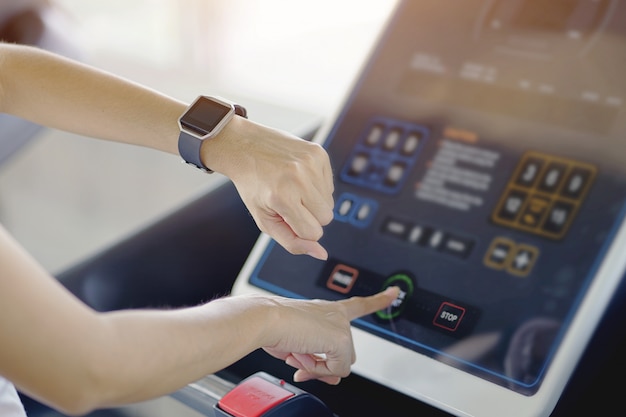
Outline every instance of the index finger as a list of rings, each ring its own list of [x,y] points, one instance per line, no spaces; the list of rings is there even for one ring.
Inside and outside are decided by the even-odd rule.
[[[386,308],[399,296],[400,287],[392,286],[374,295],[365,297],[352,297],[348,299],[337,301],[342,304],[343,304],[346,309],[348,317],[350,321]]]

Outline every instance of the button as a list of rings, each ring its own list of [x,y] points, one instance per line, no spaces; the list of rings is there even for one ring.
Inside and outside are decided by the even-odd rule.
[[[445,237],[445,233],[443,231],[437,230],[436,229],[430,236],[426,245],[432,249],[439,249]]]
[[[383,233],[394,236],[399,238],[404,239],[408,232],[410,225],[402,221],[391,218],[388,218],[383,225],[383,230],[382,228]]]
[[[359,200],[358,196],[348,193],[343,193],[338,197],[335,207],[335,219],[341,221],[348,221],[350,216],[354,213],[354,210]]]
[[[365,154],[362,153],[355,155],[351,162],[350,167],[348,174],[352,176],[358,176],[362,174],[368,166],[369,160],[369,156]]]
[[[536,157],[529,157],[524,161],[522,166],[516,179],[515,178],[515,183],[521,186],[528,187],[532,187],[537,179],[542,168],[544,164],[544,160]]]
[[[579,199],[586,187],[589,182],[592,175],[592,171],[590,169],[575,167],[569,174],[561,191],[561,195],[568,198],[575,199]]]
[[[523,244],[518,244],[511,258],[507,270],[509,273],[520,276],[525,276],[529,274],[535,263],[539,253],[538,249],[535,247]]]
[[[421,244],[430,233],[429,229],[419,225],[417,225],[412,227],[408,235],[407,239],[410,243],[415,244]]]
[[[450,254],[455,255],[461,258],[467,258],[472,250],[474,244],[472,240],[455,236],[447,236],[442,248],[443,251]]]
[[[340,216],[344,217],[348,215],[353,206],[354,202],[353,200],[346,198],[346,199],[340,202],[338,206],[337,212]]]
[[[354,210],[350,219],[350,223],[351,223],[355,226],[362,228],[368,227],[374,217],[378,207],[378,203],[376,201],[367,199],[363,199],[358,202]]]
[[[563,163],[556,162],[552,162],[547,167],[538,186],[540,190],[551,193],[556,191],[563,179],[567,166]]]
[[[372,126],[365,139],[365,144],[371,147],[373,147],[377,145],[380,141],[382,137],[384,129],[381,125],[376,124]]]
[[[447,302],[443,302],[440,307],[433,321],[434,325],[445,329],[451,331],[456,331],[458,328],[465,314],[465,309],[457,305]]]
[[[342,264],[337,264],[329,276],[327,283],[327,287],[332,290],[336,291],[340,293],[345,294],[349,293],[358,278],[359,272],[358,270],[349,266]]]
[[[503,202],[501,208],[498,213],[498,218],[509,221],[513,221],[517,216],[521,210],[527,195],[526,193],[516,190],[510,190]]]
[[[555,235],[561,235],[564,231],[569,221],[573,214],[575,206],[572,204],[562,201],[556,201],[550,210],[542,228],[544,232]]]
[[[403,144],[401,149],[401,153],[406,156],[409,156],[415,153],[419,146],[422,137],[421,133],[417,132],[411,132],[406,138]]]
[[[385,184],[388,186],[394,186],[398,184],[402,179],[406,170],[406,166],[404,163],[396,162],[390,166],[385,178]]]
[[[550,202],[550,200],[546,198],[538,196],[532,196],[529,200],[524,210],[522,215],[519,220],[522,225],[533,228],[538,227],[541,221],[548,209]]]
[[[397,129],[392,129],[386,136],[384,141],[383,148],[388,151],[395,149],[399,142],[401,135],[401,131]]]
[[[406,306],[414,291],[414,283],[412,278],[408,275],[404,273],[398,273],[389,277],[384,283],[382,287],[382,290],[392,286],[398,286],[400,290],[398,297],[391,304],[387,309],[376,312],[376,315],[383,320],[388,320],[396,318],[402,313]]]
[[[356,216],[355,216],[358,221],[362,221],[365,220],[369,217],[372,210],[371,205],[368,203],[363,203],[358,209],[356,212]]]
[[[229,413],[235,417],[262,417],[264,413],[286,400],[296,395],[294,393],[274,384],[267,380],[260,377],[252,377],[245,380],[236,386],[219,400],[218,405],[221,409]]]
[[[512,240],[500,237],[495,237],[485,255],[484,264],[494,269],[503,269],[507,263],[509,258],[513,251],[516,245]]]

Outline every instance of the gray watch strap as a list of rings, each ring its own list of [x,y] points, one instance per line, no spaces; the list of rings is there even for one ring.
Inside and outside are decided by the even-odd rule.
[[[208,173],[214,172],[204,164],[201,159],[201,152],[200,152],[203,140],[181,129],[178,143],[178,147],[180,155],[186,163],[196,166],[199,169]],[[235,114],[245,118],[247,118],[247,110],[242,106],[234,103]]]
[[[181,131],[179,136],[178,147],[180,155],[186,163],[196,166],[199,169],[208,173],[212,173],[213,171],[204,165],[200,158],[200,150],[203,141],[200,139],[184,131]]]

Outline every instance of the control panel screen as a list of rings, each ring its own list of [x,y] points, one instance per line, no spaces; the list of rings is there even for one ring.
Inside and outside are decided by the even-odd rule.
[[[249,277],[250,284],[274,293],[303,298],[340,299],[357,295],[369,295],[396,284],[402,293],[391,308],[354,321],[358,328],[481,379],[528,397],[536,393],[588,288],[597,277],[598,270],[625,216],[626,186],[626,4],[611,0],[491,1],[422,0],[401,2],[324,143],[330,154],[336,181],[334,220],[326,229],[321,242],[331,254],[326,263],[306,256],[292,256],[273,242],[265,251]]]

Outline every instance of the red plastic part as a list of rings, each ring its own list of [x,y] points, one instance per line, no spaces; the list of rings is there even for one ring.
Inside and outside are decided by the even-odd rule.
[[[280,387],[260,377],[253,377],[242,382],[230,391],[218,402],[218,406],[223,410],[235,417],[260,417],[266,412],[278,404],[295,395],[294,393]]]

